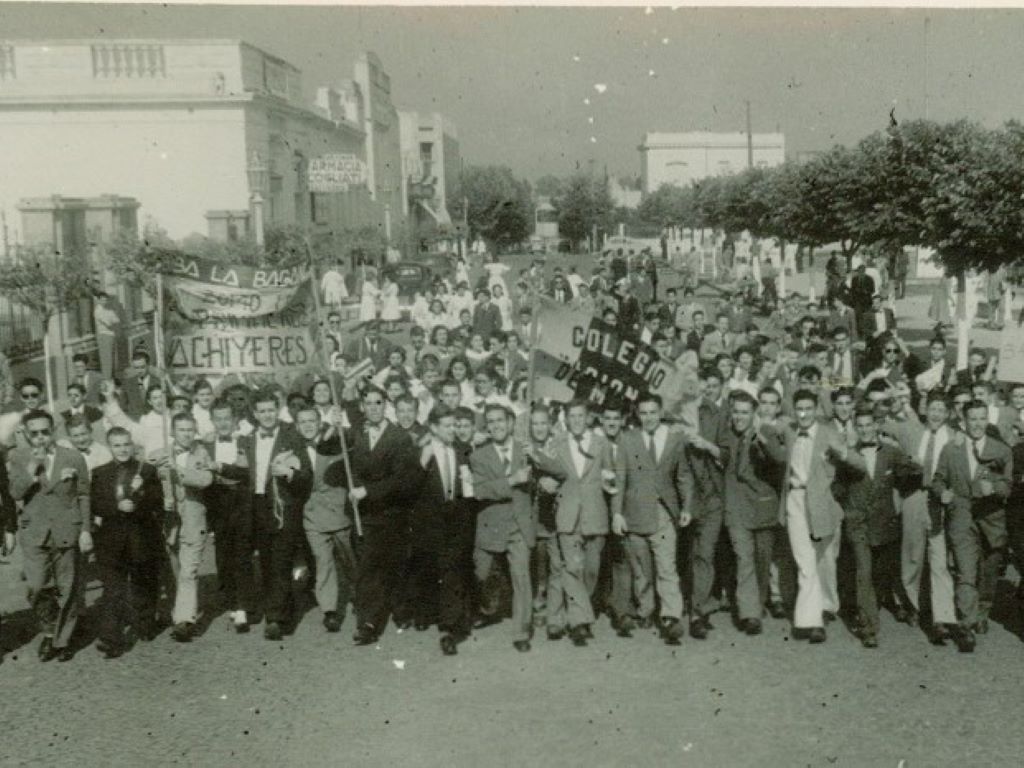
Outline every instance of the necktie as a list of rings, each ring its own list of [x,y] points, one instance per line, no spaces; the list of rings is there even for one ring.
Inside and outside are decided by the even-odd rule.
[[[798,438],[809,438],[809,430],[807,429],[800,429],[797,434]]]
[[[270,439],[274,437],[274,432],[270,431],[262,430],[262,428],[259,432],[260,439]]]
[[[502,460],[506,475],[511,475],[511,451],[507,449],[503,449],[500,451]]]
[[[442,446],[436,453],[443,486],[443,491],[445,500],[449,500],[452,498],[451,491],[452,486],[450,476],[448,450]]]
[[[924,454],[923,483],[927,487],[931,482],[934,460],[936,435],[936,431],[929,430]]]
[[[579,453],[586,459],[591,459],[594,457],[590,453],[585,450],[584,445],[585,434],[581,434],[579,435],[575,435],[573,436],[577,444],[577,448]]]
[[[647,444],[648,450],[656,466],[658,461],[657,448],[655,437],[653,433],[649,433],[647,436]]]

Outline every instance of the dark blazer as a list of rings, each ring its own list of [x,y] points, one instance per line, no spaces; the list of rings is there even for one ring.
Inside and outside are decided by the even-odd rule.
[[[17,515],[15,502],[10,493],[6,458],[4,450],[0,449],[0,533],[7,532],[15,532],[17,524]]]
[[[840,502],[844,511],[844,525],[848,531],[853,527],[863,526],[866,530],[868,544],[873,547],[897,541],[901,534],[901,521],[894,502],[894,489],[920,483],[922,469],[902,450],[891,445],[879,444],[876,454],[874,475],[868,475],[866,461],[863,468],[847,464],[839,465],[837,473],[841,491]]]
[[[154,465],[131,458],[126,464],[123,479],[122,498],[130,498],[135,504],[136,508],[130,515],[117,509],[118,499],[117,493],[121,467],[114,460],[96,468],[93,472],[90,490],[90,506],[93,517],[102,519],[101,533],[108,527],[111,520],[132,518],[141,522],[154,523],[160,521],[163,516],[163,492],[161,482]],[[141,485],[136,492],[132,490],[132,479],[137,476],[141,479]]]
[[[21,534],[30,545],[42,545],[47,542],[56,547],[76,547],[81,530],[91,530],[89,472],[82,455],[76,450],[55,446],[52,471],[47,475],[29,476],[26,468],[33,457],[29,449],[17,449],[8,455],[8,470],[11,496],[22,503],[20,522]],[[74,477],[62,481],[61,476],[65,469],[74,469]]]
[[[728,428],[721,436],[718,443],[721,454],[721,462],[725,465],[724,488],[725,522],[728,527],[736,526],[749,530],[768,528],[778,525],[780,489],[783,476],[783,465],[767,451],[753,429],[741,435]],[[784,447],[784,439],[779,431],[764,435],[764,440],[775,440],[778,444],[777,456]]]
[[[355,487],[365,487],[368,495],[357,504],[362,523],[372,524],[376,521],[405,513],[418,492],[422,471],[418,464],[419,451],[405,432],[395,425],[386,422],[387,425],[371,451],[369,444],[369,434],[365,428],[346,430],[346,438]],[[336,462],[325,471],[324,480],[326,484],[337,487],[345,485],[345,474],[343,462]]]
[[[860,336],[867,340],[872,339],[878,330],[874,313],[870,308],[860,314]],[[894,314],[891,309],[887,307],[883,309],[886,319],[886,330],[889,332],[896,330],[896,322]]]
[[[486,342],[493,334],[501,331],[502,325],[501,313],[499,308],[494,304],[489,302],[486,307],[479,304],[474,306],[472,316],[472,324],[473,332],[482,334]]]
[[[157,368],[150,366],[146,373],[147,379],[145,380],[135,374],[134,369],[129,368],[125,373],[122,379],[120,388],[121,392],[120,403],[125,414],[136,420],[147,411],[146,396],[146,391],[150,385],[163,382],[162,374]]]
[[[986,436],[981,458],[987,475],[993,486],[994,494],[982,497],[979,479],[971,477],[967,452],[973,448],[970,440],[966,439],[959,445],[950,442],[943,447],[932,480],[931,493],[938,499],[945,489],[953,490],[954,498],[948,508],[947,533],[954,542],[966,533],[972,522],[976,524],[990,546],[997,549],[1007,544],[1006,513],[1005,505],[1011,489],[1013,468],[1012,451],[1007,445],[990,436]]]
[[[103,410],[89,404],[83,404],[83,414],[91,425],[102,420],[104,416]],[[70,408],[60,413],[61,420],[63,420],[65,432],[67,429],[67,423],[72,416]]]
[[[301,525],[303,506],[308,496],[312,478],[312,470],[305,447],[305,443],[291,425],[279,423],[277,427],[277,434],[271,452],[271,465],[277,456],[291,450],[299,461],[299,467],[294,473],[291,479],[275,478],[268,468],[266,494],[273,495],[275,507],[280,511],[282,518],[282,525]],[[249,435],[238,438],[241,451],[250,470],[246,477],[246,487],[250,498],[256,494],[255,482],[257,473],[256,444],[259,428]]]
[[[685,451],[694,480],[694,507],[692,511],[695,519],[699,519],[722,509],[725,504],[725,480],[723,472],[725,461],[717,460],[707,452],[694,450],[687,442]],[[726,418],[723,410],[702,398],[698,406],[699,430],[701,437],[715,445],[719,444],[722,436],[727,429]]]
[[[346,482],[334,485],[327,482],[328,472],[333,474],[335,465],[341,465],[342,476],[344,477],[344,467],[340,449],[340,442],[336,435],[331,439],[320,442],[314,446],[315,461],[311,461],[312,475],[310,493],[304,505],[303,524],[306,531],[330,532],[349,529],[353,523],[347,509],[347,491]]]
[[[372,361],[374,367],[377,371],[387,365],[389,354],[394,345],[382,337],[378,337],[375,348],[371,351],[370,345],[365,336],[354,339],[345,345],[343,352],[344,355],[358,361],[369,357]]]
[[[446,500],[438,461],[433,455],[421,471],[419,490],[413,503],[410,524],[414,549],[439,553],[452,544],[457,535],[453,529],[474,521],[465,514],[464,496],[461,477],[462,467],[467,465],[466,460],[460,460],[459,453],[453,445],[455,456],[453,499]]]
[[[251,505],[252,493],[249,483],[249,466],[247,462],[245,445],[242,438],[235,438],[236,458],[234,463],[222,465],[219,472],[214,473],[213,483],[205,489],[207,515],[213,518],[220,517],[225,519],[238,514],[245,514]],[[212,462],[216,460],[217,439],[202,441]]]

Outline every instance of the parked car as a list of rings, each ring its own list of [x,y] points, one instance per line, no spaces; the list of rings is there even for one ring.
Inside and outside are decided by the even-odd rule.
[[[398,284],[399,290],[399,299],[411,302],[415,293],[424,294],[432,285],[433,273],[429,265],[420,261],[406,261],[385,265],[383,275]]]

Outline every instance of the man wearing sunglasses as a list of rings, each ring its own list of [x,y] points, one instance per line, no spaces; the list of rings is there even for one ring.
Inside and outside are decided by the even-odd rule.
[[[79,605],[76,588],[81,560],[79,553],[89,553],[93,547],[91,533],[89,471],[83,458],[74,450],[55,445],[53,417],[45,411],[34,410],[26,413],[21,422],[30,447],[17,449],[9,455],[7,464],[11,496],[22,504],[20,535],[23,552],[24,571],[30,604],[37,616],[43,636],[38,652],[43,662],[57,658],[64,663],[75,655],[69,643],[76,624]],[[46,588],[53,583],[55,591]]]

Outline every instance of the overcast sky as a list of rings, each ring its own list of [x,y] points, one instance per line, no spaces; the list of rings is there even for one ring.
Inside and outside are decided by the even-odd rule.
[[[886,124],[888,112],[895,102],[897,118],[930,117],[943,120],[966,116],[992,126],[1024,115],[1024,11],[733,9],[608,9],[167,7],[27,5],[0,3],[0,34],[7,38],[164,36],[242,38],[301,67],[306,90],[351,76],[353,59],[364,49],[376,51],[390,75],[397,107],[443,112],[455,122],[467,163],[504,163],[532,181],[547,172],[563,174],[591,160],[617,174],[639,175],[638,145],[647,131],[744,130],[744,100],[751,100],[754,131],[784,131],[788,152],[824,149],[835,143],[851,143]]]

